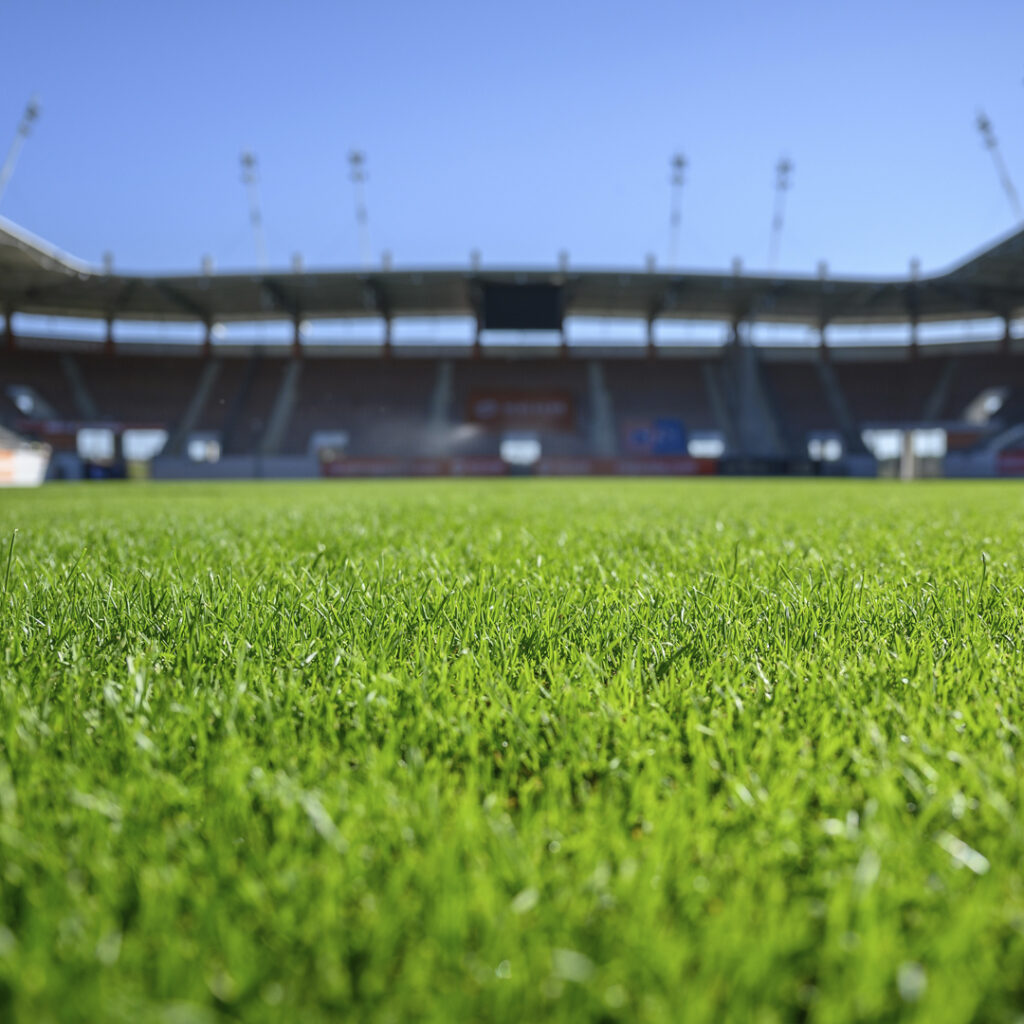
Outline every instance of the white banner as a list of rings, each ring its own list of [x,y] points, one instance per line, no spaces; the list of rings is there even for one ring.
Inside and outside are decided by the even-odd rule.
[[[39,446],[11,449],[0,449],[0,487],[32,487],[41,485],[45,477],[51,452],[47,446]]]

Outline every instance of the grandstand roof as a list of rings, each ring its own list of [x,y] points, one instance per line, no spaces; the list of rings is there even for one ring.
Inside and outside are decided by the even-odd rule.
[[[483,289],[490,285],[544,285],[558,289],[564,315],[686,319],[747,320],[799,323],[931,321],[999,316],[1011,318],[1024,315],[1024,231],[1015,232],[946,273],[919,278],[863,279],[801,276],[523,268],[260,272],[163,275],[109,273],[63,254],[0,217],[0,308],[14,312],[101,318],[218,322],[327,317],[476,315],[480,311]]]

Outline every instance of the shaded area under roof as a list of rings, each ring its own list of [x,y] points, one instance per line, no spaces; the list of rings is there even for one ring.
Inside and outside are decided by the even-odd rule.
[[[109,319],[219,322],[289,319],[420,316],[480,316],[485,285],[550,285],[559,290],[563,315],[800,323],[814,327],[829,323],[930,321],[993,317],[1015,318],[1024,314],[1024,231],[1015,232],[946,273],[919,278],[869,279],[798,276],[559,269],[455,269],[154,275],[107,273],[67,256],[0,217],[0,309],[7,312]]]

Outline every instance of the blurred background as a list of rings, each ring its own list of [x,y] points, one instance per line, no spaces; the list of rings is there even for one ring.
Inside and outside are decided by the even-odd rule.
[[[1018,4],[794,3],[337,4],[45,3],[0,6],[5,58],[0,67],[0,297],[4,329],[0,366],[0,478],[578,473],[1018,474],[1023,466],[1024,376],[1019,368],[1024,282],[1017,175],[1024,170],[1024,9]]]

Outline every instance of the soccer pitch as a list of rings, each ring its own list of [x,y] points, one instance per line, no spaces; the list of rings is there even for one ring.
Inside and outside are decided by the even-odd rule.
[[[1021,720],[1024,691],[1024,488],[1007,484],[712,481],[535,481],[59,486],[0,498],[0,1018],[11,1020],[736,1021],[1012,1021],[1024,1010],[1024,834]]]

